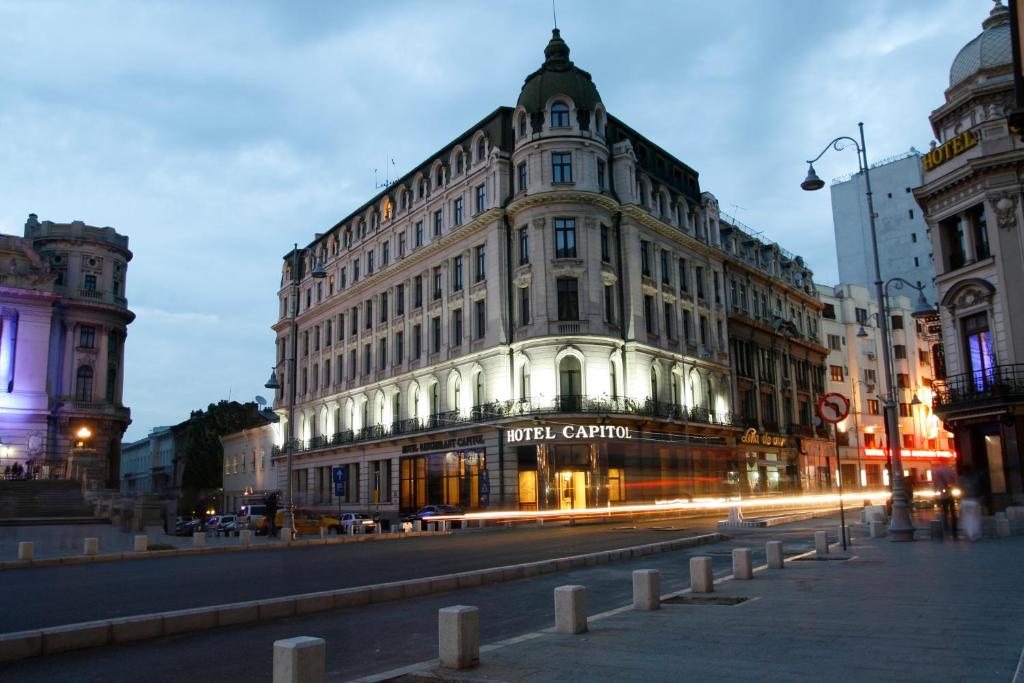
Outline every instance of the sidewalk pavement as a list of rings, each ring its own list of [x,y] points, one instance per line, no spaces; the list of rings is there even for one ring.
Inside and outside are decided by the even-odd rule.
[[[447,681],[640,681],[650,683],[686,680],[747,681],[1012,681],[1024,647],[1024,591],[1020,591],[1024,536],[976,541],[894,543],[885,539],[857,538],[845,561],[798,560],[786,563],[786,569],[758,571],[752,581],[727,580],[715,585],[716,594],[751,598],[735,606],[664,604],[658,612],[641,612],[626,608],[591,617],[589,632],[582,635],[558,635],[550,629],[481,648],[480,667],[465,671],[441,670],[436,662],[374,678],[410,682],[440,678]],[[480,620],[485,623],[489,615],[482,610]]]

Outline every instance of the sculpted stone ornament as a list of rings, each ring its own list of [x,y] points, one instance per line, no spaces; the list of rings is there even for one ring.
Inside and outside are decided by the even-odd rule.
[[[994,203],[997,219],[998,228],[1009,230],[1017,226],[1016,212],[1018,200],[1014,194],[1005,193]]]

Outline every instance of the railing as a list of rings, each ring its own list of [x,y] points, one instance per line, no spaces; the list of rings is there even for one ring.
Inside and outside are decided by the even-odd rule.
[[[293,452],[303,452],[356,442],[403,436],[425,431],[526,416],[560,413],[589,413],[622,414],[655,417],[682,423],[686,422],[733,427],[744,426],[742,416],[726,413],[718,413],[702,407],[691,407],[669,402],[630,399],[624,397],[568,395],[556,397],[548,401],[519,400],[497,401],[474,406],[465,415],[456,410],[432,415],[425,418],[409,418],[386,425],[376,425],[365,427],[355,432],[350,430],[337,433],[331,437],[319,436],[307,440],[293,439]],[[287,448],[274,446],[271,455],[277,456],[287,452]]]
[[[1024,400],[1024,364],[996,365],[989,370],[963,373],[935,381],[934,408],[939,408],[980,401],[996,401],[1009,399]]]

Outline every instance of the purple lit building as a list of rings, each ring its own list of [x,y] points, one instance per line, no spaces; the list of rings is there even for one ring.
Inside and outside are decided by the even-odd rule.
[[[92,488],[118,485],[121,437],[130,422],[130,410],[122,405],[124,342],[128,325],[134,318],[125,298],[126,267],[132,256],[127,238],[111,228],[91,227],[80,221],[65,224],[41,221],[30,213],[23,237],[0,235],[0,477],[22,468],[28,477],[85,479]]]

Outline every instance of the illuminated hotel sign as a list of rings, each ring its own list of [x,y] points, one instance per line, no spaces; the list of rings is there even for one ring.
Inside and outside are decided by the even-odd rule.
[[[786,436],[772,435],[765,433],[759,434],[755,428],[749,428],[742,436],[740,440],[742,444],[782,447],[786,446]]]
[[[972,148],[977,145],[977,139],[971,132],[967,130],[931,150],[922,156],[922,165],[925,172],[930,171]]]
[[[515,443],[529,441],[546,441],[558,439],[572,440],[604,438],[626,439],[631,438],[630,429],[624,426],[596,425],[567,425],[560,428],[548,426],[520,428],[506,430],[506,443]]]

